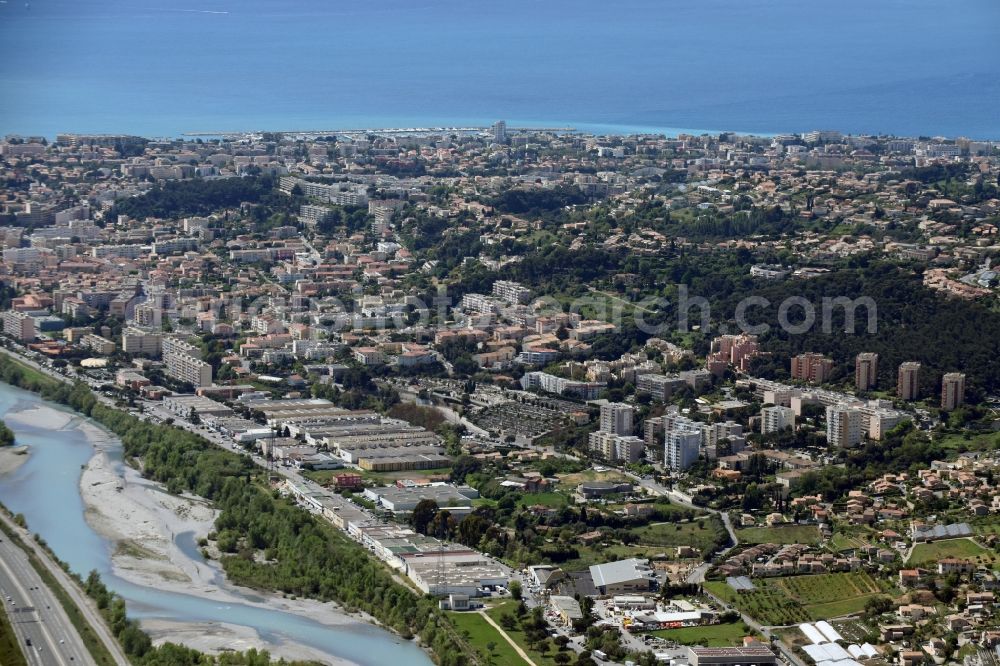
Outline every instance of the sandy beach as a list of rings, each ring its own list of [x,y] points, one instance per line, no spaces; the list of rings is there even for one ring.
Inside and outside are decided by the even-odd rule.
[[[8,447],[0,447],[0,476],[13,472],[26,462],[30,454],[28,446],[10,446]]]
[[[9,412],[3,417],[7,421],[32,427],[53,430],[60,430],[66,428],[77,416],[43,405],[35,405],[30,408]]]
[[[114,573],[129,582],[162,590],[197,596],[222,603],[234,603],[292,613],[329,626],[360,625],[363,620],[343,612],[333,604],[309,600],[293,599],[230,585],[224,580],[221,567],[213,561],[206,562],[189,556],[174,542],[177,535],[193,533],[195,541],[211,532],[217,512],[201,498],[172,496],[158,485],[142,478],[137,470],[113,462],[107,454],[108,434],[85,421],[78,425],[96,447],[96,453],[83,470],[80,483],[88,524],[101,535],[117,544],[112,559]],[[209,651],[256,648],[268,650],[273,656],[301,660],[315,659],[328,664],[349,664],[306,646],[263,639],[252,629],[237,625],[191,623],[157,620],[142,620],[143,627],[149,631],[155,643],[174,642]],[[246,599],[245,594],[261,601]]]
[[[328,654],[306,646],[287,643],[276,644],[271,642],[264,642],[255,631],[244,626],[220,623],[190,623],[156,619],[142,621],[142,627],[157,645],[166,642],[182,644],[205,653],[218,653],[230,651],[245,651],[251,648],[266,648],[273,657],[281,657],[288,660],[315,661],[325,664],[351,664],[346,661],[334,661]]]
[[[13,425],[24,425],[39,428],[59,430],[68,426],[72,421],[74,416],[46,406],[37,406],[29,409],[23,409],[19,411],[11,411],[4,415],[4,421]],[[10,447],[0,447],[0,475],[12,473],[27,461],[30,455],[30,448],[22,445],[17,445]]]

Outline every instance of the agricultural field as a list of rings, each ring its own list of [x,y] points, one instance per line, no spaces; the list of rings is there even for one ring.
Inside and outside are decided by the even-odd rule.
[[[854,535],[838,531],[836,531],[830,540],[828,546],[833,550],[838,552],[862,548],[864,548],[870,545],[867,539],[859,535]]]
[[[742,622],[730,623],[662,630],[649,632],[653,635],[684,645],[704,645],[710,647],[725,647],[741,645],[744,637],[754,633]]]
[[[867,641],[873,632],[877,631],[877,627],[869,626],[864,620],[846,620],[839,622],[832,623],[834,627],[848,642],[860,644]]]
[[[896,592],[891,586],[878,581],[865,572],[853,572],[787,577],[768,580],[768,584],[776,587],[801,604],[812,620],[827,619],[862,611],[868,599],[876,595]]]
[[[484,659],[498,666],[526,666],[526,662],[515,651],[505,638],[477,612],[454,612],[449,614],[449,618],[456,627],[467,639],[472,647],[480,653]]]
[[[915,545],[908,560],[908,564],[917,565],[932,563],[944,558],[952,558],[969,559],[983,563],[989,563],[996,559],[995,554],[968,538],[958,538],[919,544]]]
[[[776,626],[796,624],[810,619],[802,606],[782,592],[774,588],[758,585],[757,590],[738,594],[723,581],[710,581],[703,584],[706,590],[737,607],[742,611],[766,626]]]
[[[811,642],[797,626],[790,626],[772,631],[772,634],[787,645],[793,648],[800,648],[805,645],[811,644]]]
[[[736,606],[765,625],[788,625],[811,620],[827,619],[862,611],[868,599],[879,594],[895,596],[896,590],[889,584],[880,582],[863,572],[853,572],[760,579],[753,579],[757,589],[751,592],[738,594],[723,581],[714,581],[704,584],[707,590]]]
[[[799,543],[812,545],[819,543],[821,538],[818,528],[814,525],[789,525],[785,526],[744,528],[736,530],[737,536],[742,544],[755,544],[770,543],[782,545]]]

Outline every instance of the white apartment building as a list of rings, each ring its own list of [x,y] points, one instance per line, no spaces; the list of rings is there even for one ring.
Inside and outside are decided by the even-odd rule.
[[[156,304],[146,303],[140,303],[134,308],[133,315],[133,320],[138,327],[151,328],[159,329],[162,325],[163,309]]]
[[[116,347],[114,342],[101,336],[94,334],[88,334],[83,336],[80,342],[81,346],[91,350],[97,354],[104,355],[109,355],[114,353]]]
[[[42,250],[37,247],[20,247],[16,248],[3,249],[3,260],[5,264],[27,264],[40,262],[42,258]]]
[[[212,384],[212,366],[200,359],[201,351],[198,347],[177,338],[165,337],[162,340],[162,353],[167,375],[179,380],[198,386],[208,386]]]
[[[776,405],[775,406],[765,407],[761,409],[761,434],[767,434],[780,431],[790,427],[794,429],[795,421],[795,411],[789,407]]]
[[[599,455],[609,462],[616,462],[633,463],[639,460],[644,448],[644,442],[641,438],[629,435],[619,435],[614,433],[597,431],[590,434],[588,443],[590,451]]]
[[[511,281],[497,280],[493,286],[493,295],[503,299],[508,302],[515,304],[525,304],[529,302],[531,293],[530,290],[519,283]]]
[[[600,431],[606,433],[612,433],[618,435],[631,435],[633,431],[634,412],[634,408],[630,405],[623,403],[607,403],[600,406]]]
[[[145,246],[138,244],[123,244],[121,245],[103,245],[91,248],[91,253],[94,258],[122,258],[135,259],[152,250],[151,246]]]
[[[34,341],[36,334],[34,319],[26,313],[11,310],[3,313],[3,332],[21,342],[30,342]]]
[[[843,404],[826,406],[827,436],[828,443],[834,446],[845,448],[857,446],[861,442],[862,428],[862,414],[860,408]]]
[[[500,304],[494,299],[486,295],[474,293],[468,293],[463,296],[461,303],[461,308],[466,311],[474,311],[483,314],[500,312]]]
[[[690,467],[699,458],[702,436],[700,429],[684,427],[680,429],[667,430],[665,434],[664,457],[664,466],[676,471],[681,471]]]
[[[125,328],[122,333],[122,349],[124,353],[152,357],[159,357],[162,352],[162,344],[163,336],[158,333],[151,333],[135,328]]]

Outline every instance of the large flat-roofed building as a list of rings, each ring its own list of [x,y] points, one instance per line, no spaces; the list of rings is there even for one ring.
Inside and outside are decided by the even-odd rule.
[[[334,209],[322,206],[307,204],[300,206],[299,218],[304,224],[311,225],[315,225],[319,223],[325,222],[333,218],[334,214]]]
[[[115,349],[115,343],[101,336],[94,334],[85,334],[80,342],[81,346],[86,348],[97,354],[104,355],[109,355],[114,353]]]
[[[882,400],[872,400],[860,407],[862,432],[867,435],[870,440],[880,440],[890,430],[903,421],[909,418],[907,414],[893,409],[891,402]]]
[[[778,662],[777,655],[768,647],[760,642],[741,647],[688,647],[688,658],[691,666],[775,666]]]
[[[511,579],[508,570],[501,564],[485,555],[472,550],[462,549],[452,545],[452,549],[437,552],[433,551],[402,555],[406,574],[422,592],[436,596],[446,596],[452,594],[465,594],[471,597],[479,596],[481,588],[490,587],[506,587]]]
[[[655,401],[664,402],[670,398],[674,392],[682,389],[686,384],[685,380],[679,376],[671,376],[655,374],[644,374],[637,377],[637,390],[643,392],[648,392]]]
[[[193,412],[200,417],[210,416],[225,417],[233,415],[233,410],[225,405],[206,397],[194,395],[172,395],[164,398],[163,403],[165,408],[183,418],[188,418]]]
[[[538,389],[551,393],[567,396],[573,396],[585,400],[592,400],[597,398],[600,392],[607,387],[605,383],[575,381],[542,372],[533,371],[524,374],[520,380],[522,386],[525,390]]]
[[[599,481],[585,481],[577,486],[576,492],[577,500],[582,502],[603,497],[610,495],[630,493],[633,489],[632,484],[627,482]]]
[[[445,455],[443,449],[434,447],[394,447],[390,449],[368,449],[358,452],[352,452],[351,455],[361,469],[373,472],[389,472],[419,470],[438,469],[450,466],[452,460]]]
[[[554,595],[549,598],[549,603],[553,611],[557,613],[565,626],[572,626],[574,621],[583,619],[583,613],[579,602],[574,597]]]
[[[589,434],[589,451],[599,455],[604,459],[613,462],[620,462],[633,463],[639,460],[645,447],[643,439],[629,435],[620,435],[601,431]]]
[[[529,302],[531,291],[519,283],[510,281],[498,280],[493,284],[493,295],[515,304],[525,304]]]
[[[667,429],[664,436],[664,465],[672,470],[679,471],[685,470],[695,463],[699,458],[702,440],[702,434],[700,429],[684,427],[686,428]]]
[[[595,587],[601,595],[610,595],[633,592],[649,591],[655,589],[657,581],[655,574],[646,560],[634,558],[590,566],[590,574]]]
[[[364,496],[393,513],[404,513],[412,511],[420,501],[427,500],[434,501],[440,509],[447,509],[451,507],[470,508],[472,500],[479,497],[479,492],[470,487],[445,484],[435,484],[426,486],[410,487],[390,486],[366,489]]]
[[[470,597],[480,596],[486,587],[508,586],[511,569],[495,559],[459,544],[447,542],[417,533],[410,529],[397,524],[386,524],[373,520],[364,512],[338,502],[329,509],[323,508],[324,515],[359,541],[370,552],[411,579],[416,586],[425,593],[440,596],[460,594]],[[286,487],[302,501],[321,508],[328,500],[320,494],[314,494],[294,483],[286,482]]]
[[[396,471],[440,468],[450,466],[450,460],[445,454],[437,434],[402,420],[384,417],[370,410],[345,410],[324,399],[259,400],[241,399],[250,409],[263,415],[269,426],[280,428],[295,437],[301,436],[307,443],[328,447],[331,453],[347,464],[353,464],[370,471]]]
[[[348,410],[337,406],[327,400],[319,399],[292,399],[282,400],[244,401],[251,410],[262,413],[268,424],[288,427],[292,435],[302,434],[311,440],[319,440],[328,435],[346,429],[381,423],[378,414],[369,410]]]

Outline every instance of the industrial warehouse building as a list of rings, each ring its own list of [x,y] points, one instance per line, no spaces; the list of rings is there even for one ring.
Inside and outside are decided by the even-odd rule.
[[[657,582],[655,574],[649,565],[647,560],[633,558],[604,564],[590,566],[590,573],[595,587],[601,595],[611,595],[632,592],[643,592],[655,589]]]

